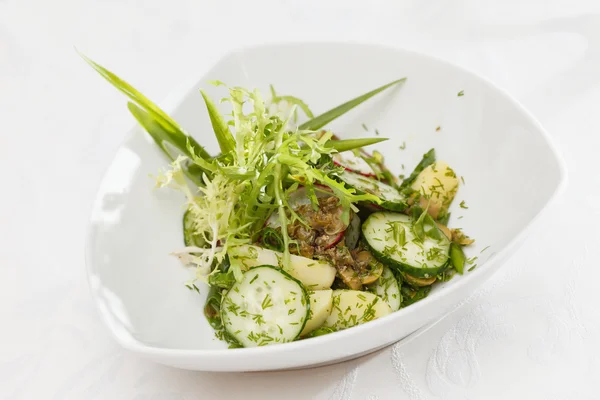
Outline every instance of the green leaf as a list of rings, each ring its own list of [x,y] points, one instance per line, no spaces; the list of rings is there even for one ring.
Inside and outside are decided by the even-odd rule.
[[[276,230],[269,227],[265,227],[262,232],[262,238],[261,240],[264,246],[265,247],[271,250],[282,252],[284,251],[284,242],[282,237],[280,233]]]
[[[285,101],[291,105],[297,105],[305,114],[309,118],[314,118],[314,115],[307,104],[302,100],[294,96],[287,95],[281,96],[277,95],[273,86],[274,85],[270,85],[271,97],[271,101],[274,105],[282,101]]]
[[[198,166],[205,172],[216,172],[216,166],[212,164],[208,161],[201,157],[197,155],[196,150],[190,141],[190,137],[187,137],[186,148],[189,159]],[[211,161],[213,160],[215,159],[211,159]]]
[[[214,103],[206,93],[202,90],[200,90],[206,105],[213,129],[222,153],[227,154],[235,150],[236,144],[227,124]]]
[[[209,275],[208,282],[211,287],[217,287],[221,289],[230,289],[234,285],[236,281],[233,270],[229,270],[228,272],[217,272]]]
[[[425,222],[427,215],[428,217],[427,210],[425,209],[418,218],[413,225],[413,232],[416,238],[420,241],[424,241],[425,237]]]
[[[333,140],[328,141],[324,146],[332,148],[340,152],[347,151],[368,146],[374,144],[389,140],[386,138],[361,138],[359,139]]]
[[[184,133],[181,127],[169,116],[155,104],[128,83],[113,73],[93,61],[84,55],[79,53],[82,58],[104,78],[116,88],[127,96],[140,108],[145,111],[147,116],[143,117],[149,126],[149,120],[153,120],[153,133],[158,131],[157,125],[162,128],[160,135],[162,139],[159,145],[167,154],[171,158],[174,156],[166,150],[163,142],[170,143],[181,151],[183,154],[188,155],[185,144],[187,143],[188,137],[190,142],[197,151],[199,156],[205,159],[210,158],[210,155],[191,137]],[[156,140],[155,136],[149,132],[154,139]]]
[[[465,255],[461,246],[455,243],[451,243],[450,252],[450,259],[452,264],[458,273],[462,275],[464,271],[464,268],[466,259]]]
[[[219,287],[213,286],[215,287],[211,287],[206,300],[204,309],[204,313],[209,323],[215,330],[220,331],[224,331],[222,323],[220,316],[220,309],[222,297]]]
[[[406,230],[404,226],[399,223],[390,223],[392,231],[394,241],[401,247],[403,247],[406,243]]]
[[[172,161],[176,159],[176,155],[172,154],[172,148],[167,148],[166,143],[172,143],[168,140],[170,135],[168,131],[145,111],[135,104],[131,102],[128,102],[127,106],[130,112],[142,127],[147,131],[157,144]]]
[[[374,96],[390,87],[405,81],[407,78],[402,78],[389,83],[353,99],[334,108],[310,120],[305,122],[299,126],[299,130],[317,130],[321,128],[342,115]]]
[[[451,214],[450,212],[445,212],[444,214],[440,213],[440,215],[438,217],[438,222],[443,225],[448,226],[448,224]]]
[[[421,171],[422,171],[427,167],[435,162],[436,158],[435,149],[431,148],[428,152],[424,154],[422,159],[412,172],[409,177],[404,180],[400,186],[401,189],[407,187],[414,181]]]
[[[429,237],[435,240],[439,241],[445,238],[445,236],[442,231],[438,228],[436,223],[435,222],[435,221],[431,215],[427,214],[425,218],[424,225],[425,228],[430,228],[425,230],[425,234]]]
[[[426,235],[427,236],[435,240],[439,241],[445,238],[443,232],[438,228],[436,223],[434,219],[428,213],[426,208],[420,215],[413,225],[413,232],[418,240],[424,241]]]
[[[402,307],[405,307],[415,303],[425,298],[431,290],[431,286],[427,286],[421,287],[415,291],[406,286],[402,286],[401,293],[403,297]]]
[[[177,158],[177,154],[173,154],[173,147],[169,148],[167,144],[171,145],[182,153],[191,158],[192,155],[187,148],[188,141],[181,143],[181,140],[186,140],[190,137],[173,136],[160,125],[155,119],[151,117],[149,113],[145,111],[132,102],[128,102],[128,108],[131,113],[138,122],[148,133],[167,156],[167,157],[173,161]],[[184,171],[190,180],[199,186],[203,185],[202,178],[202,173],[206,173],[210,170],[204,166],[187,163],[189,164],[185,166]],[[198,144],[198,150],[202,148]]]

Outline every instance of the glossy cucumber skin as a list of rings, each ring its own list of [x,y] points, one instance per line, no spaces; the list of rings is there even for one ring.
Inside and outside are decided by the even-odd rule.
[[[235,284],[223,297],[221,305],[221,318],[226,331],[237,341],[245,347],[262,346],[259,342],[251,342],[248,335],[259,329],[261,325],[254,324],[251,320],[255,321],[249,313],[249,317],[240,314],[245,311],[252,312],[247,309],[252,302],[252,294],[253,288],[264,284],[277,288],[281,288],[283,282],[288,282],[294,288],[293,292],[298,291],[294,296],[294,300],[288,304],[288,300],[281,302],[274,299],[274,304],[270,305],[271,310],[289,311],[277,317],[268,318],[264,313],[265,307],[258,311],[267,320],[262,322],[271,325],[281,322],[283,324],[282,320],[294,314],[300,305],[305,308],[300,316],[303,318],[301,323],[295,323],[293,328],[286,327],[286,333],[282,330],[276,340],[265,344],[284,343],[296,340],[300,335],[309,319],[310,313],[310,301],[308,293],[302,283],[278,267],[270,265],[261,265],[250,269],[246,272],[244,280]],[[265,281],[264,274],[259,278],[261,271],[266,271],[270,274]],[[229,310],[232,305],[237,305],[236,311]],[[269,290],[261,289],[268,296]],[[300,296],[300,304],[296,300],[296,296]],[[253,329],[248,331],[249,326]],[[292,291],[287,292],[289,296]],[[240,299],[240,303],[235,301]]]
[[[443,271],[448,267],[450,248],[450,241],[446,238],[442,239],[442,243],[439,247],[447,248],[442,254],[448,254],[447,259],[442,263],[430,267],[421,265],[417,266],[404,261],[393,255],[384,254],[382,251],[375,248],[375,241],[382,242],[385,238],[377,237],[373,237],[375,234],[375,228],[371,225],[379,223],[388,219],[392,220],[394,219],[398,220],[403,224],[412,224],[412,218],[404,215],[386,212],[372,213],[363,224],[362,230],[363,234],[363,242],[375,257],[378,260],[388,266],[399,271],[421,278],[426,278],[434,276]],[[375,221],[376,217],[380,221]],[[372,232],[367,231],[372,228]]]

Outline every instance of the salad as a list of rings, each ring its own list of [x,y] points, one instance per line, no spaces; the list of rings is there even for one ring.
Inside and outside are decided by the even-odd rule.
[[[382,91],[400,86],[405,79],[396,80],[315,117],[307,104],[294,96],[279,96],[271,86],[271,97],[265,101],[260,92],[213,82],[229,95],[221,101],[230,103],[231,113],[223,116],[211,98],[201,91],[220,150],[220,154],[210,154],[169,116],[129,84],[91,60],[82,56],[96,71],[131,99],[128,109],[172,162],[156,179],[158,187],[170,187],[181,191],[186,199],[183,226],[184,247],[173,252],[185,265],[194,269],[194,279],[186,283],[187,288],[207,294],[204,313],[219,339],[227,341],[231,347],[253,347],[301,340],[345,329],[380,318],[425,298],[433,285],[464,272],[466,262],[463,247],[474,242],[459,229],[449,228],[449,207],[458,191],[460,179],[448,164],[436,158],[434,148],[427,152],[409,176],[400,179],[388,169],[380,152],[366,152],[365,147],[386,140],[382,138],[342,139],[325,128],[327,124]],[[305,122],[298,124],[299,113],[305,114]]]

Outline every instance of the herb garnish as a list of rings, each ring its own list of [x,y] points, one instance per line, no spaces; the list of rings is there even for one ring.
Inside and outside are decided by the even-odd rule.
[[[267,294],[264,298],[261,304],[262,309],[264,310],[268,308],[273,306],[272,300],[269,294]]]

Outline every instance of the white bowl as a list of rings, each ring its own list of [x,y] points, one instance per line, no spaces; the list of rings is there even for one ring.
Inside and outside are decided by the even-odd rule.
[[[303,99],[318,113],[397,78],[408,77],[406,83],[373,99],[329,126],[345,138],[374,135],[375,129],[390,140],[375,147],[383,153],[391,170],[397,173],[410,172],[425,151],[435,146],[438,158],[447,161],[465,180],[452,207],[451,226],[459,226],[478,241],[468,252],[469,257],[478,256],[477,268],[444,284],[437,285],[426,299],[381,319],[334,334],[286,344],[247,349],[229,349],[217,339],[202,313],[207,288],[202,286],[200,295],[185,288],[184,283],[191,275],[168,253],[182,246],[182,197],[170,190],[152,190],[155,182],[149,177],[167,164],[165,157],[138,126],[131,131],[106,173],[93,208],[87,240],[87,264],[91,289],[101,315],[115,338],[123,347],[157,362],[186,369],[216,371],[250,371],[295,368],[326,364],[363,355],[399,340],[447,312],[489,278],[517,248],[528,228],[564,184],[566,175],[564,165],[543,128],[518,102],[488,81],[468,71],[439,60],[412,52],[367,45],[345,44],[290,44],[245,49],[227,55],[175,101],[162,105],[192,135],[215,154],[217,147],[198,88],[205,88],[216,100],[224,96],[223,89],[207,85],[208,80],[219,79],[231,85],[260,88],[266,95],[271,82],[281,94],[293,94]],[[459,208],[462,199],[470,208]],[[364,132],[363,122],[372,132]],[[405,141],[406,150],[399,149]]]

